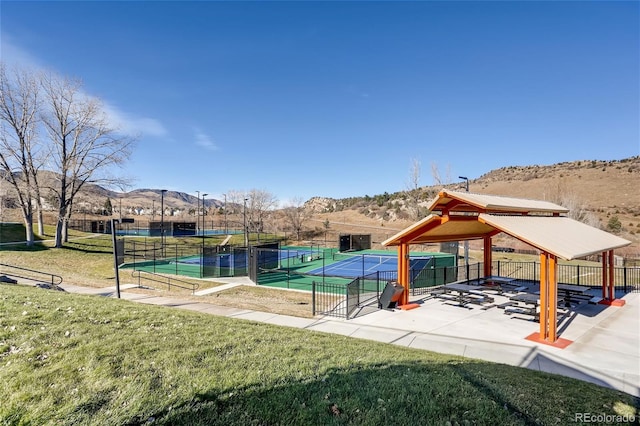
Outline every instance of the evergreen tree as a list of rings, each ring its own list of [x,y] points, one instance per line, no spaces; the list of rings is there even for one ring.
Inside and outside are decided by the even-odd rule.
[[[112,215],[113,211],[112,203],[111,202],[109,198],[107,198],[103,206],[103,210],[105,215]]]

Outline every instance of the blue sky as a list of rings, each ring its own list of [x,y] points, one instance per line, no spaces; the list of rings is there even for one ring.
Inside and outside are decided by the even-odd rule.
[[[620,159],[640,154],[640,10],[638,2],[455,1],[440,2],[0,2],[0,53],[4,62],[51,69],[64,75],[83,79],[85,92],[102,99],[120,129],[141,135],[123,173],[136,179],[134,188],[163,188],[195,194],[196,189],[220,200],[228,190],[268,190],[285,203],[293,198],[362,196],[405,190],[409,184],[411,162],[421,161],[421,185],[433,185],[431,169],[435,163],[443,179],[476,178],[493,169],[513,165],[551,164],[564,161]]]

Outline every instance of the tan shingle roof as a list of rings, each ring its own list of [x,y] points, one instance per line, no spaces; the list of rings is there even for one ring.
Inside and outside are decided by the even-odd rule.
[[[579,258],[611,250],[629,245],[630,241],[566,217],[558,216],[569,211],[563,207],[549,202],[443,190],[431,204],[433,210],[448,210],[452,212],[469,212],[465,214],[445,215],[432,214],[396,234],[383,242],[384,246],[465,240],[482,238],[504,232],[541,250],[567,260]]]
[[[566,217],[522,216],[515,216],[480,214],[478,220],[517,238],[541,250],[555,255],[566,260],[570,260],[615,249],[629,245],[631,242],[622,238]]]
[[[442,190],[436,198],[431,203],[428,207],[430,211],[439,211],[445,208],[449,208],[453,211],[476,211],[481,210],[489,213],[493,212],[532,213],[554,213],[563,214],[568,213],[569,210],[552,202],[481,194],[454,191],[446,190]]]

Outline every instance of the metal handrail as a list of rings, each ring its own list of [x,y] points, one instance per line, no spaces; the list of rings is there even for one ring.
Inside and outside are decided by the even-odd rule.
[[[199,283],[192,283],[169,276],[141,270],[133,270],[132,273],[132,277],[135,278],[137,273],[138,287],[141,287],[140,281],[142,273],[153,276],[151,277],[145,277],[145,279],[162,284],[168,284],[168,290],[170,291],[172,286],[175,287],[187,290],[191,290],[193,295],[199,287]],[[172,281],[181,283],[186,286],[176,284],[172,284]],[[158,277],[162,279],[155,279],[152,277]],[[184,287],[189,285],[191,288]]]
[[[63,282],[63,278],[61,276],[47,272],[40,271],[6,264],[0,263],[0,266],[5,267],[16,269],[23,271],[49,276],[51,280],[51,286],[58,286]],[[35,281],[43,281],[32,277],[21,275],[15,273],[11,273],[3,272],[4,273],[16,277],[30,280]],[[54,282],[54,278],[58,278],[58,283]]]

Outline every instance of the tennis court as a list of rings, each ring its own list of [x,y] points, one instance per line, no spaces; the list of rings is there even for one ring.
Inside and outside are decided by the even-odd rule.
[[[278,250],[267,250],[258,255],[259,259],[257,281],[259,285],[310,291],[313,282],[326,282],[328,278],[349,282],[361,277],[361,286],[369,291],[380,291],[387,281],[397,281],[397,253],[390,251],[368,250],[346,253],[339,252],[335,249],[324,249],[312,250],[308,248],[289,247]],[[441,268],[455,266],[455,256],[445,253],[415,252],[410,254],[410,279],[414,288],[427,287],[444,283]]]
[[[333,258],[334,262],[330,264],[304,272],[310,275],[323,275],[353,278],[370,275],[377,272],[386,272],[397,271],[397,255],[366,254],[368,253],[359,254],[334,253]],[[410,260],[410,269],[413,271],[420,271],[428,267],[433,260],[433,256],[425,256],[423,257],[412,257]]]
[[[243,249],[232,248],[223,250],[209,247],[203,248],[198,247],[197,251],[166,247],[164,253],[155,246],[151,249],[134,251],[133,262],[121,266],[121,268],[133,268],[157,273],[181,275],[198,278],[208,278],[238,276],[246,276],[249,272],[250,261],[255,262],[256,272],[254,279],[257,284],[283,288],[311,291],[313,281],[325,283],[330,278],[346,283],[362,277],[363,286],[372,290],[380,290],[380,283],[397,280],[397,255],[396,251],[370,250],[355,251],[347,253],[338,252],[336,248],[324,248],[314,245],[308,246],[257,247],[251,256]],[[455,258],[450,254],[426,252],[411,252],[410,257],[410,280],[413,288],[429,287],[443,283],[446,278],[437,274],[443,265],[449,267],[455,265]]]
[[[137,242],[131,242],[130,248],[124,252],[131,261],[120,265],[120,269],[128,269],[141,270],[147,272],[188,276],[194,278],[207,278],[241,276],[246,276],[248,269],[246,249],[234,247],[222,249],[221,247],[188,247],[173,245],[164,247]]]

